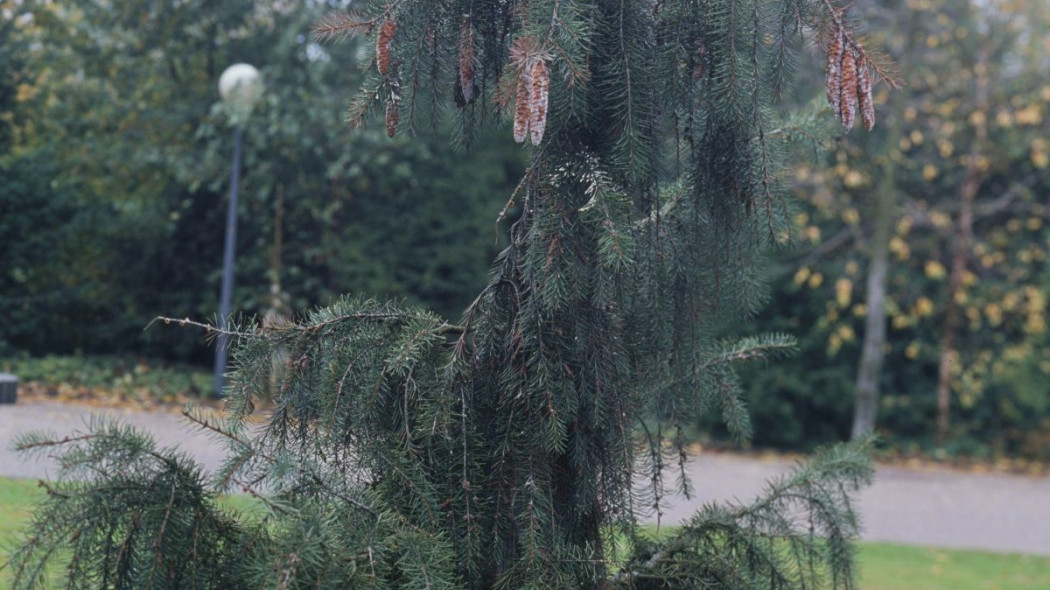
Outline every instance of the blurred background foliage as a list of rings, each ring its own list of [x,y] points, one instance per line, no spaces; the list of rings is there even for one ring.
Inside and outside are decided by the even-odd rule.
[[[244,314],[303,310],[350,291],[406,299],[455,316],[485,282],[488,265],[499,246],[495,220],[524,168],[519,151],[506,142],[481,136],[470,153],[453,152],[442,139],[388,140],[377,127],[354,132],[342,121],[346,102],[360,80],[354,43],[320,47],[312,41],[311,28],[320,16],[342,4],[193,0],[178,3],[108,2],[3,2],[5,32],[0,43],[4,71],[0,93],[4,151],[0,164],[0,249],[4,263],[0,293],[0,347],[34,353],[133,353],[204,362],[210,356],[198,333],[143,327],[156,315],[211,319],[216,312],[232,136],[216,90],[218,75],[230,64],[246,60],[260,69],[268,91],[246,127],[235,300]]]
[[[306,309],[346,292],[403,298],[455,318],[481,286],[503,236],[495,221],[522,172],[523,158],[504,130],[480,137],[466,152],[429,137],[387,139],[377,126],[351,131],[342,118],[359,78],[359,44],[316,45],[309,31],[320,16],[344,3],[192,0],[175,3],[0,0],[0,352],[6,367],[69,376],[82,374],[45,355],[84,355],[110,382],[144,364],[89,355],[129,355],[153,359],[145,367],[185,361],[205,367],[211,354],[197,332],[144,326],[156,315],[209,319],[217,310],[225,202],[232,140],[215,86],[224,67],[243,60],[260,68],[268,90],[247,126],[239,233],[235,307],[250,316]],[[856,130],[835,141],[817,161],[794,169],[798,241],[771,259],[771,302],[745,330],[790,332],[800,339],[800,353],[788,360],[744,370],[758,445],[799,450],[850,436],[861,364],[878,356],[875,428],[895,450],[1050,459],[1050,338],[1046,326],[1050,239],[1050,74],[1050,4],[1040,1],[865,0],[854,3],[876,42],[896,61],[903,90],[876,89],[880,123],[872,134]],[[822,95],[822,67],[811,51],[798,72],[813,83],[784,101],[790,109]],[[878,339],[869,322],[872,309],[885,309],[885,335]],[[697,424],[698,436],[719,438],[715,425]]]

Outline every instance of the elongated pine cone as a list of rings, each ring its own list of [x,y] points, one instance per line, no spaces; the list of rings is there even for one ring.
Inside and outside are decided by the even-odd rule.
[[[699,81],[704,75],[706,70],[707,50],[706,45],[701,42],[696,53],[696,64],[694,68],[693,75],[694,81]]]
[[[463,98],[466,103],[472,102],[475,97],[474,62],[474,36],[468,15],[463,15],[461,23],[460,40],[459,69],[460,84]]]
[[[826,97],[834,113],[838,115],[840,111],[841,87],[841,74],[842,62],[845,46],[844,32],[837,28],[832,34],[827,50],[826,61]]]
[[[858,93],[858,81],[856,56],[852,50],[847,49],[842,61],[840,112],[840,119],[847,132],[851,129],[854,123],[857,105]]]
[[[393,138],[395,136],[399,122],[399,110],[398,106],[394,100],[388,100],[386,104],[385,121],[386,133],[389,138]]]
[[[863,56],[860,56],[857,61],[858,101],[862,119],[865,129],[869,131],[873,129],[875,122],[875,114],[872,93],[871,73],[869,72],[866,60]]]
[[[515,113],[513,129],[515,141],[519,143],[524,142],[529,129],[531,110],[530,106],[531,80],[528,69],[523,69],[519,76],[515,100]]]
[[[539,145],[542,140],[545,130],[549,98],[549,87],[550,83],[549,70],[544,60],[538,58],[532,66],[530,74],[531,82],[531,91],[529,99],[530,119],[529,123],[532,145]]]
[[[384,75],[388,74],[391,68],[392,59],[391,54],[391,46],[396,30],[397,26],[395,21],[391,19],[386,19],[381,26],[376,41],[376,59],[378,72]]]

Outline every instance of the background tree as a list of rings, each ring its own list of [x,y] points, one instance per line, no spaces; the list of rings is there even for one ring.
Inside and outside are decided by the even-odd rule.
[[[378,109],[390,135],[438,127],[451,109],[464,139],[473,139],[479,121],[508,114],[516,140],[530,143],[530,164],[511,200],[522,204],[488,284],[456,324],[425,310],[348,298],[291,326],[246,326],[231,333],[241,339],[227,426],[190,414],[231,444],[231,457],[218,480],[258,496],[267,508],[261,520],[239,518],[217,508],[196,466],[173,452],[156,450],[147,438],[108,424],[63,440],[27,436],[19,444],[26,450],[59,448],[68,479],[53,489],[25,546],[13,557],[17,587],[31,587],[58,546],[70,547],[69,587],[316,587],[321,586],[521,588],[678,587],[770,588],[850,587],[852,576],[850,541],[858,530],[849,495],[872,475],[859,446],[828,450],[749,505],[705,507],[675,535],[658,544],[639,535],[638,516],[661,508],[674,470],[685,458],[679,427],[699,414],[717,409],[740,438],[751,432],[732,365],[792,349],[792,339],[779,334],[724,342],[712,336],[721,324],[755,309],[763,296],[754,273],[761,248],[786,238],[788,208],[777,182],[782,152],[811,128],[810,118],[788,119],[770,108],[800,33],[809,32],[830,54],[828,80],[839,118],[848,126],[858,105],[865,126],[872,125],[870,82],[880,71],[841,10],[826,2],[514,2],[436,2],[403,0],[329,18],[321,34],[368,33],[374,41],[374,62],[350,118]],[[288,361],[263,428],[245,422],[268,391],[275,352],[287,351]]]
[[[758,318],[781,330],[813,325],[801,340],[803,363],[745,376],[757,423],[789,424],[788,429],[758,429],[755,443],[792,446],[820,440],[838,440],[849,436],[855,406],[835,393],[858,376],[862,340],[867,347],[879,308],[886,310],[886,340],[874,339],[869,350],[884,351],[887,361],[875,380],[884,394],[878,405],[878,430],[898,448],[938,448],[961,453],[1020,452],[1045,457],[1046,388],[1032,385],[1034,367],[1048,369],[1043,322],[1047,218],[1045,137],[1048,71],[1043,46],[1047,15],[1044,5],[1008,3],[874,2],[865,18],[901,69],[900,113],[869,135],[847,134],[824,166],[797,168],[798,219],[805,246],[778,259],[779,275],[773,286],[778,304]],[[888,267],[884,305],[875,304],[871,290],[864,287],[879,255],[877,202],[890,189],[895,202],[886,239]],[[937,443],[937,423],[953,425]],[[906,27],[889,27],[888,22],[906,22]],[[864,427],[876,424],[867,413]]]

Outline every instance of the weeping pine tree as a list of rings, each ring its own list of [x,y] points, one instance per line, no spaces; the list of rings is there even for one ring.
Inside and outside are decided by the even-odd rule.
[[[658,517],[669,494],[689,493],[682,424],[716,411],[742,440],[750,432],[733,365],[790,352],[794,342],[782,334],[727,342],[714,336],[761,304],[763,290],[754,273],[762,249],[788,239],[789,209],[778,180],[792,143],[813,141],[827,114],[784,115],[773,108],[804,38],[827,56],[827,91],[833,114],[848,130],[858,109],[866,127],[875,123],[870,84],[888,79],[877,56],[867,53],[845,9],[826,0],[759,1],[755,0],[395,0],[327,18],[316,31],[324,39],[358,35],[370,53],[368,80],[349,110],[353,123],[377,112],[392,136],[453,127],[463,143],[486,121],[512,120],[512,137],[529,149],[530,165],[506,208],[510,242],[494,262],[490,281],[457,322],[394,303],[349,297],[289,325],[250,324],[228,332],[237,342],[226,418],[186,411],[190,420],[229,446],[228,462],[212,477],[175,449],[159,449],[149,437],[114,423],[98,423],[74,437],[26,436],[20,447],[57,456],[62,470],[36,514],[29,536],[8,562],[17,588],[40,587],[53,561],[68,588],[725,588],[798,589],[852,586],[851,542],[859,528],[850,495],[871,478],[863,444],[826,449],[749,504],[708,504],[680,527],[654,541],[639,524]],[[259,509],[241,514],[216,501],[220,492],[248,493]]]

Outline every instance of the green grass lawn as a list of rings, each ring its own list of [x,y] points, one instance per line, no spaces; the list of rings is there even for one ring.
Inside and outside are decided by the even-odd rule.
[[[948,550],[883,543],[862,543],[859,552],[860,590],[977,590],[1050,589],[1050,558],[1034,556],[973,551]]]
[[[1042,557],[972,551],[949,550],[884,543],[861,543],[859,552],[860,590],[1050,590],[1050,557]],[[30,517],[33,502],[43,493],[34,480],[15,480],[0,478],[0,550],[5,555],[18,540]],[[247,498],[234,497],[228,500],[237,509],[249,509],[253,501]],[[10,587],[10,577],[5,570],[0,570],[0,588]]]

